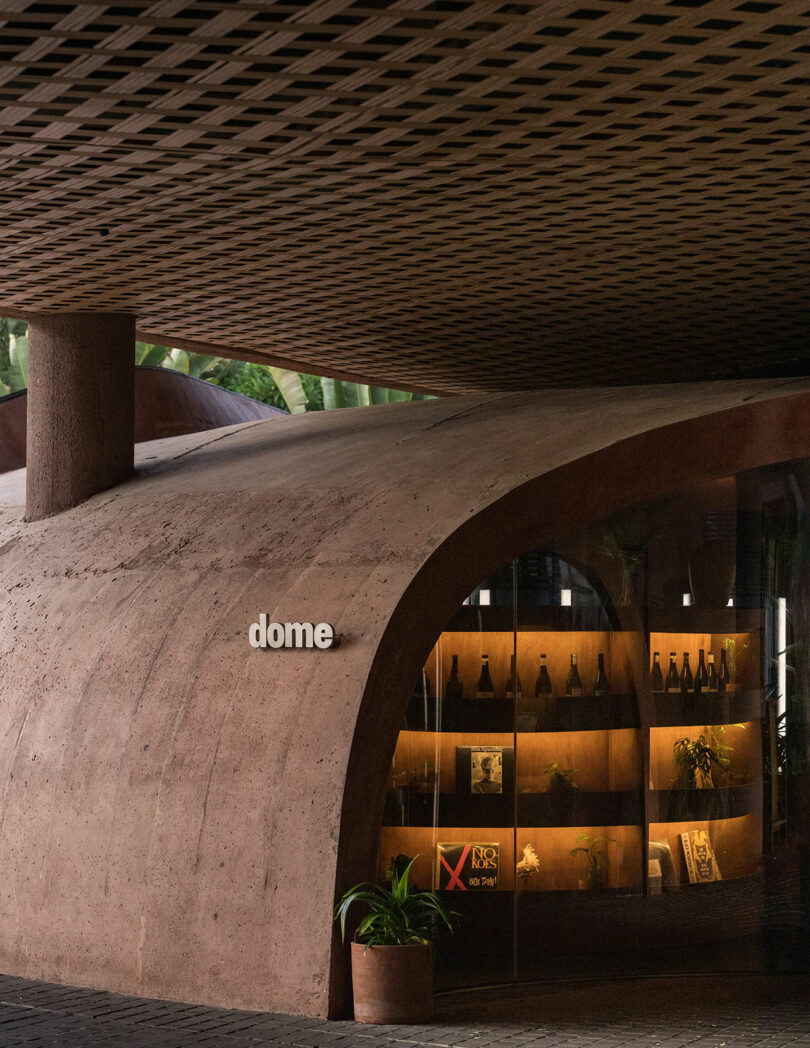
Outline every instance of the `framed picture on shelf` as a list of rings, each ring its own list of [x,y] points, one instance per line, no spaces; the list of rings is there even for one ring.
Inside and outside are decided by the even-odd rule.
[[[705,883],[723,880],[711,844],[708,830],[699,829],[681,833],[681,837],[688,876],[690,883]]]
[[[456,792],[464,794],[485,794],[494,795],[513,792],[514,786],[514,747],[493,745],[456,746]]]
[[[439,842],[436,846],[437,881],[439,890],[496,890],[499,885],[499,844],[495,842]]]

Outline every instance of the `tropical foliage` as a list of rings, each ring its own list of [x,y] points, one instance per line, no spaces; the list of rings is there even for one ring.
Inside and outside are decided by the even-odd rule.
[[[0,396],[27,388],[28,352],[27,324],[23,321],[0,318]]]
[[[702,732],[694,741],[687,737],[680,738],[673,744],[673,762],[678,772],[677,787],[682,788],[692,788],[712,785],[712,772],[715,767],[726,777],[732,776],[730,768],[732,748],[721,743],[718,737],[723,731],[722,726],[712,728],[710,741]]]
[[[184,373],[295,414],[307,411],[427,399],[424,395],[382,388],[301,373],[271,366],[194,353],[185,350],[141,342],[136,342],[135,364],[139,366],[159,366]],[[0,396],[27,388],[27,324],[23,321],[0,318]]]
[[[455,914],[446,908],[434,892],[423,891],[409,884],[409,875],[416,857],[400,870],[395,863],[392,873],[391,889],[370,883],[363,883],[346,892],[335,908],[334,919],[340,921],[341,933],[345,942],[347,913],[355,901],[364,904],[369,911],[357,927],[355,938],[368,946],[384,946],[418,944],[430,944],[435,937],[437,928],[442,924],[452,931]]]

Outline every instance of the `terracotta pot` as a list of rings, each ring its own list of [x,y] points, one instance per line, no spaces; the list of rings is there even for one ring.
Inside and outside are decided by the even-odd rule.
[[[394,946],[374,946],[367,949],[363,944],[353,942],[351,946],[354,1010],[355,1020],[363,1023],[397,1024],[424,1023],[433,1018],[433,979],[434,957],[431,947],[420,945]]]
[[[717,608],[726,606],[734,585],[736,573],[736,559],[734,551],[724,544],[717,541],[707,541],[702,544],[689,559],[689,579],[692,593],[698,606]]]

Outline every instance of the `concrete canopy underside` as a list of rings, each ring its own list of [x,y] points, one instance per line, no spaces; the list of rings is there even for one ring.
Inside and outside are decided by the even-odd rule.
[[[133,314],[146,340],[200,348],[403,388],[455,392],[619,383],[808,373],[808,286],[810,12],[800,0],[648,0],[563,2],[315,0],[80,3],[15,0],[0,11],[0,201],[5,243],[0,313],[113,312]]]
[[[397,731],[418,667],[450,614],[476,582],[511,556],[580,521],[670,488],[766,462],[810,453],[810,381],[787,381],[485,396],[306,415],[140,445],[138,477],[48,521],[23,523],[24,473],[0,477],[0,578],[8,595],[0,617],[0,865],[2,869],[0,967],[10,973],[185,1000],[321,1015],[340,1010],[345,985],[341,950],[334,950],[331,911],[335,890],[372,874],[382,798]],[[261,652],[249,648],[246,630],[262,610],[278,621],[332,621],[345,640],[330,652]]]

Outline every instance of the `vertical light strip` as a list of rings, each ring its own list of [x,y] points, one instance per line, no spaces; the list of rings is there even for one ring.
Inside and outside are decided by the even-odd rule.
[[[786,709],[787,659],[786,653],[787,641],[787,602],[785,597],[778,597],[777,602],[777,683],[778,688],[777,703],[777,715],[783,714]]]
[[[562,588],[561,591],[561,606],[567,607],[568,606],[572,606],[572,590],[569,588]]]

